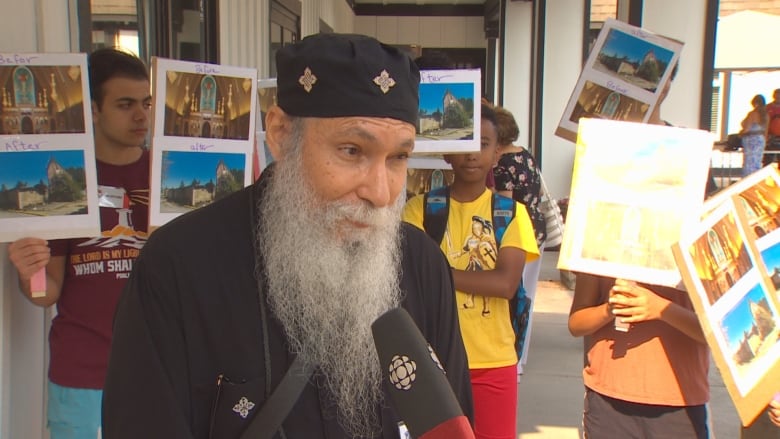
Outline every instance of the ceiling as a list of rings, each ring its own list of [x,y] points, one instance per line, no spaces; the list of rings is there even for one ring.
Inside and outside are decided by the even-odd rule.
[[[498,3],[498,0],[347,0],[356,15],[395,16],[485,16],[485,4]]]
[[[473,5],[482,5],[485,0],[355,0],[351,3],[358,4],[383,4],[381,5],[393,4],[427,5],[462,5],[466,4]]]

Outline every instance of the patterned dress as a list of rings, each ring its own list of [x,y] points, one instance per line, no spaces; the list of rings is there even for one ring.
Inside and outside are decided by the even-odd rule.
[[[762,160],[764,151],[766,144],[766,139],[764,135],[764,127],[757,123],[753,123],[747,133],[742,136],[743,156],[743,162],[742,177],[747,176],[758,170],[762,167]]]
[[[495,187],[497,191],[511,191],[514,200],[525,205],[534,228],[537,245],[541,246],[546,238],[546,229],[544,215],[540,210],[541,194],[541,173],[537,167],[535,158],[525,148],[521,151],[502,154],[493,172],[495,180]]]

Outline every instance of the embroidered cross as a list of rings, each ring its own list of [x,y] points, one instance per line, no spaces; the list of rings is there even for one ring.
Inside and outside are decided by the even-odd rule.
[[[380,74],[380,75],[374,78],[373,82],[380,87],[381,91],[385,94],[396,84],[395,80],[389,76],[389,73],[384,69]]]
[[[302,85],[304,89],[307,93],[311,91],[313,86],[317,81],[317,77],[311,73],[310,68],[306,67],[303,75],[299,78],[298,82]]]
[[[241,397],[237,404],[235,404],[232,410],[240,416],[245,419],[248,415],[251,410],[255,407],[255,404],[247,399],[246,397]]]

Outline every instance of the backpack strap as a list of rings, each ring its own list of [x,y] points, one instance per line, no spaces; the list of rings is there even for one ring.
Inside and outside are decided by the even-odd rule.
[[[515,216],[515,202],[513,199],[494,193],[491,200],[492,218],[497,246],[500,246],[504,233],[509,224]]]
[[[423,227],[427,234],[437,243],[441,243],[445,234],[448,218],[450,200],[449,191],[449,187],[445,186],[434,189],[428,192],[424,196],[423,205]]]

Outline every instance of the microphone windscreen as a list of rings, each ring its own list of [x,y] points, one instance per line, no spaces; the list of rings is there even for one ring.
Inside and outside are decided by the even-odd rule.
[[[383,375],[387,382],[388,392],[393,406],[413,437],[422,437],[437,427],[454,418],[462,418],[468,422],[452,389],[437,356],[427,342],[408,313],[402,308],[396,308],[385,313],[372,324],[372,332]],[[474,437],[469,426],[469,436],[445,436],[451,438]]]

